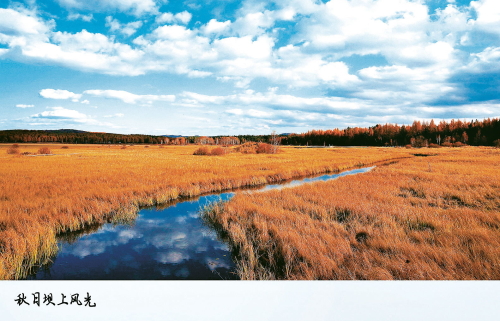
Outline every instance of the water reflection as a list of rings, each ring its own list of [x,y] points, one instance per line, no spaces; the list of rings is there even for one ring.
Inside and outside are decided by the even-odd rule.
[[[29,278],[34,279],[187,279],[236,279],[229,249],[225,244],[218,241],[216,233],[203,224],[199,216],[200,204],[205,204],[220,198],[227,200],[234,193],[225,193],[217,196],[213,195],[203,196],[196,200],[181,202],[161,210],[155,209],[141,209],[133,226],[106,224],[91,234],[83,235],[76,241],[71,237],[60,238],[60,251],[51,265],[42,268]]]
[[[200,208],[214,201],[230,199],[234,194],[230,192],[216,195],[207,195],[188,200],[172,202],[166,206],[144,209],[140,209],[134,224],[105,224],[101,226],[91,226],[79,232],[67,233],[59,237],[59,246],[60,250],[51,263],[43,265],[31,274],[27,279],[57,279],[76,280],[81,279],[102,280],[106,279],[127,280],[133,279],[146,280],[169,279],[185,279],[204,280],[237,279],[230,250],[226,244],[218,239],[216,232],[204,224],[199,214]],[[258,191],[297,186],[309,182],[330,180],[342,176],[370,171],[369,167],[333,175],[327,175],[288,182],[284,184],[269,185],[259,189]]]
[[[329,174],[313,177],[306,178],[299,180],[294,180],[287,182],[279,184],[267,185],[264,187],[257,190],[257,192],[262,192],[274,189],[280,189],[294,187],[309,183],[332,180],[344,176],[353,175],[367,172],[373,169],[375,166],[370,167],[361,168],[348,171],[336,174]]]

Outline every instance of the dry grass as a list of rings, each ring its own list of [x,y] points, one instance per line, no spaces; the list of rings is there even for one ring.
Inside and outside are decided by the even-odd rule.
[[[20,144],[14,144],[10,146],[7,150],[7,154],[11,154],[15,155],[20,154],[19,145]]]
[[[261,193],[239,193],[227,203],[217,204],[204,214],[227,238],[237,253],[241,279],[399,279],[407,280],[440,279],[500,279],[500,150],[492,148],[465,147],[458,149],[448,148],[419,150],[419,155],[434,154],[428,157],[417,157],[386,166],[379,166],[369,173],[343,177],[338,180]]]
[[[64,145],[19,144],[19,154],[6,154],[11,145],[0,145],[0,156],[2,165],[0,169],[0,279],[12,279],[22,277],[30,266],[44,260],[57,250],[55,238],[56,234],[65,231],[75,231],[92,224],[105,222],[111,218],[126,221],[136,214],[138,206],[160,204],[173,199],[246,186],[252,186],[319,173],[334,172],[389,159],[407,157],[411,151],[400,149],[340,149],[336,150],[283,148],[280,154],[250,154],[232,153],[219,157],[201,157],[192,155],[199,146],[167,146],[163,148],[145,148],[141,146],[127,146],[126,150],[120,146],[98,145],[73,145],[67,150]],[[39,148],[50,148],[54,155],[49,157],[20,156],[25,153],[36,154]]]
[[[49,147],[43,147],[39,149],[37,153],[43,155],[48,155],[52,154],[52,153]],[[60,148],[62,148],[66,147],[64,146],[62,147]]]

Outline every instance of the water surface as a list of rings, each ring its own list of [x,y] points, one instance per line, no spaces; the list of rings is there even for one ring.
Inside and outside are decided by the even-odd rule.
[[[206,225],[200,217],[200,209],[212,202],[220,200],[228,200],[234,196],[234,191],[201,196],[196,198],[172,202],[161,207],[154,207],[140,210],[136,219],[130,224],[107,224],[91,226],[88,229],[59,236],[58,241],[59,251],[51,263],[41,266],[30,275],[27,279],[84,280],[150,280],[167,279],[176,280],[181,279],[206,280],[237,279],[230,248],[218,238],[217,233]],[[374,167],[367,167],[344,172],[339,174],[325,175],[290,181],[280,184],[268,185],[251,191],[256,192],[299,186],[303,184],[334,179],[343,176],[367,172]]]

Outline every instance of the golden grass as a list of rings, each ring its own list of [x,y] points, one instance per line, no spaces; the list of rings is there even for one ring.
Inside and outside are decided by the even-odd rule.
[[[140,145],[128,147],[103,145],[77,145],[47,144],[20,144],[20,154],[7,154],[10,144],[0,145],[0,257],[0,279],[13,279],[25,276],[29,267],[42,261],[57,252],[56,233],[78,230],[89,225],[105,222],[110,219],[127,221],[135,215],[139,206],[160,204],[173,199],[246,186],[252,186],[320,173],[340,171],[360,165],[409,156],[410,150],[374,148],[368,149],[300,149],[284,147],[278,155],[232,153],[218,157],[200,157],[192,154],[200,146],[166,146],[162,148],[152,145],[147,148]],[[34,155],[40,148],[48,147],[54,155]]]
[[[396,279],[410,280],[449,279],[453,280],[472,279],[500,279],[500,149],[467,147],[459,149],[412,149],[413,153],[437,155],[402,160],[395,164],[380,166],[368,173],[343,177],[338,180],[261,193],[239,193],[227,203],[217,204],[205,213],[208,219],[223,232],[237,253],[239,273],[242,279]]]

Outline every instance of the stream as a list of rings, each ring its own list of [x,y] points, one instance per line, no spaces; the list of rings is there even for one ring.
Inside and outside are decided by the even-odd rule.
[[[175,201],[159,206],[141,209],[133,223],[125,224],[116,224],[110,223],[91,226],[82,231],[67,233],[58,236],[58,253],[49,263],[35,268],[26,279],[77,280],[157,280],[161,279],[176,280],[184,279],[197,280],[238,280],[230,248],[218,238],[217,233],[206,225],[200,216],[200,209],[214,201],[227,201],[235,195],[234,190]],[[308,183],[331,180],[343,176],[368,172],[375,167],[366,167],[335,174],[322,175],[265,186],[258,188],[238,189],[258,192],[293,187]]]

